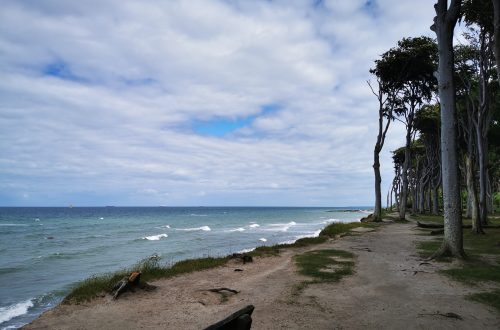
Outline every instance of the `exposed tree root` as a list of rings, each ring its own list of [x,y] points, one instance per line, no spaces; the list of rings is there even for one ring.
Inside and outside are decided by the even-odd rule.
[[[459,315],[455,313],[451,312],[445,313],[435,312],[437,313],[420,313],[417,315],[422,316],[428,316],[426,315],[433,316],[439,316],[456,319],[461,320],[463,320],[463,318]]]

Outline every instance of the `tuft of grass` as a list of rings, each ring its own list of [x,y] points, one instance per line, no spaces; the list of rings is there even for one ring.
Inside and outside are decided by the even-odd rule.
[[[327,250],[319,250],[311,251],[295,256],[294,259],[300,274],[314,278],[311,280],[303,281],[296,285],[292,294],[295,295],[299,294],[304,288],[311,284],[329,282],[334,282],[338,281],[344,276],[353,274],[354,260],[353,262],[354,254],[340,250],[329,249]]]
[[[441,239],[436,239],[434,240],[426,241],[422,241],[417,243],[417,249],[420,257],[425,259],[430,257],[438,250],[441,245]],[[442,262],[451,262],[452,260],[453,259],[445,256],[441,256],[439,257],[434,259],[435,261]]]
[[[440,271],[447,275],[455,280],[463,282],[470,285],[474,285],[480,282],[488,281],[499,282],[500,284],[500,266],[495,266],[485,262],[477,261],[468,261],[464,267],[460,268],[454,268]]]
[[[191,259],[178,262],[170,267],[159,265],[159,258],[149,258],[142,261],[128,269],[124,269],[116,272],[93,276],[78,283],[67,296],[63,300],[63,304],[71,304],[89,301],[98,296],[104,293],[110,293],[115,284],[133,271],[137,271],[141,272],[141,281],[149,281],[161,278],[167,278],[186,273],[217,267],[225,264],[229,259],[229,257],[215,258],[209,257],[207,258]]]
[[[478,293],[467,296],[467,300],[468,299],[486,304],[492,306],[498,310],[499,313],[500,311],[500,290],[494,290],[490,292],[486,292]]]
[[[500,255],[500,229],[492,228],[485,228],[486,235],[477,235],[472,233],[470,229],[464,229],[464,247],[468,256],[466,260],[458,267],[439,271],[457,281],[465,283],[469,285],[477,285],[483,282],[493,282],[500,283],[500,258],[496,262],[491,259],[491,256]],[[489,292],[482,292],[468,296],[468,298],[477,301],[493,306],[500,310],[500,289]],[[423,242],[419,242],[417,245],[419,252],[422,257],[428,257],[438,250],[442,239]],[[451,258],[447,258],[443,257],[436,260],[439,261],[451,261]],[[481,257],[489,254],[488,258]]]
[[[351,223],[333,223],[327,226],[320,232],[319,236],[324,236],[328,237],[333,238],[337,235],[347,233],[352,229],[359,227],[372,227],[376,225],[369,223],[353,222]]]

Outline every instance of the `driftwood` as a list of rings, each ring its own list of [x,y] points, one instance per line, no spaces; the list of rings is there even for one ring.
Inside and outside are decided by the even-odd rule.
[[[244,264],[248,262],[253,262],[253,260],[252,256],[246,254],[238,253],[233,253],[231,257],[232,258],[236,259],[240,259],[242,260]]]
[[[117,282],[114,286],[112,290],[113,292],[114,290],[113,299],[117,299],[119,295],[129,290],[133,292],[135,291],[135,288],[139,288],[148,291],[155,289],[156,287],[147,283],[141,283],[140,280],[141,272],[133,272],[128,276],[123,277],[119,282]]]
[[[235,294],[239,293],[239,291],[228,288],[222,287],[223,288],[218,288],[208,289],[207,291],[213,292],[220,293],[223,291],[227,291]]]
[[[437,313],[421,313],[417,315],[422,316],[439,316],[456,319],[459,320],[463,320],[463,318],[459,315],[455,313],[451,312],[445,313],[435,312]]]
[[[206,328],[205,330],[250,330],[252,322],[251,315],[254,309],[254,305],[249,305],[245,307],[232,314],[226,318]]]

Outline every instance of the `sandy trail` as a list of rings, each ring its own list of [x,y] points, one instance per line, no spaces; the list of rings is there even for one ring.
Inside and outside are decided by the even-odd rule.
[[[305,248],[284,251],[277,257],[257,258],[254,263],[244,265],[234,261],[223,267],[154,282],[159,288],[152,292],[126,293],[115,302],[108,297],[100,298],[89,304],[74,306],[60,306],[46,313],[25,328],[29,329],[201,329],[224,318],[236,310],[249,304],[255,305],[252,329],[472,329],[498,329],[500,325],[500,316],[493,308],[463,299],[465,294],[474,293],[475,289],[451,281],[435,272],[440,268],[448,265],[422,263],[415,250],[415,241],[428,239],[428,237],[415,235],[414,224],[385,224],[380,230],[346,237],[320,245]],[[298,295],[293,295],[294,286],[307,278],[297,275],[292,256],[305,251],[332,248],[350,251],[356,254],[356,273],[336,283],[310,285]],[[223,301],[220,295],[205,290],[218,287],[228,287],[241,292]],[[451,312],[462,316],[462,321],[435,314],[439,312],[443,314]],[[241,268],[243,272],[235,272],[234,268]]]

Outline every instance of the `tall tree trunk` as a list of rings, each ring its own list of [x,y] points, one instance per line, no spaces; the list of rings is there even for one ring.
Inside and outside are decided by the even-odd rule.
[[[379,155],[383,147],[385,141],[385,137],[389,127],[391,120],[392,114],[390,109],[388,114],[384,108],[384,94],[380,80],[378,82],[378,91],[376,93],[368,81],[368,84],[373,94],[377,97],[379,104],[379,118],[378,133],[376,143],[374,149],[374,161],[373,165],[375,180],[375,207],[373,217],[373,222],[378,222],[382,221],[382,206],[381,183],[380,164]],[[384,118],[388,119],[384,125]]]
[[[402,175],[402,189],[400,198],[399,215],[400,220],[405,220],[406,210],[407,206],[408,192],[408,187],[409,183],[408,179],[408,175],[410,164],[410,159],[411,155],[410,151],[411,145],[411,128],[407,128],[406,140],[405,155],[405,159],[403,164]]]
[[[474,162],[470,155],[465,155],[466,161],[466,176],[467,192],[471,202],[471,210],[472,228],[472,232],[476,234],[484,234],[484,233],[478,212],[479,208],[477,197],[477,194],[475,180]]]
[[[381,190],[381,176],[380,172],[379,151],[376,145],[374,152],[374,163],[373,165],[375,177],[375,208],[374,212],[373,221],[376,222],[382,221],[382,213],[381,215],[382,204],[381,197],[382,199]]]
[[[432,206],[432,214],[435,215],[439,215],[439,185],[433,185],[432,190],[432,195],[433,199]]]
[[[476,127],[477,143],[478,158],[479,170],[479,216],[481,224],[487,224],[487,213],[488,215],[487,206],[487,183],[486,160],[486,153],[482,131],[479,127]],[[481,125],[480,119],[478,119],[478,126]]]
[[[434,7],[436,12],[432,29],[436,32],[438,43],[439,62],[438,69],[438,85],[441,109],[441,151],[444,209],[444,239],[440,248],[433,256],[448,255],[464,258],[461,206],[458,159],[457,154],[457,127],[455,89],[453,77],[454,63],[453,42],[453,31],[459,16],[461,4],[461,0],[452,0],[448,10],[448,0],[438,0]]]
[[[496,64],[497,77],[499,84],[500,82],[500,0],[492,0],[494,11],[494,53]]]

